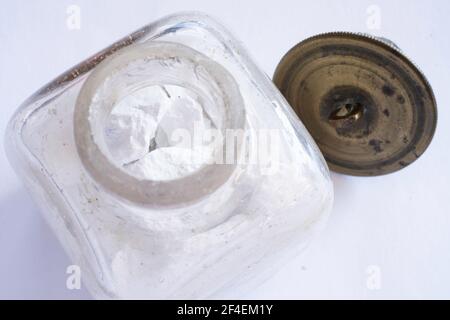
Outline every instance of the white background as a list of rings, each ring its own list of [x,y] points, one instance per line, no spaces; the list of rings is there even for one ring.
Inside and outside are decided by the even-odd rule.
[[[288,49],[301,40],[318,33],[343,30],[381,35],[396,42],[424,71],[435,91],[439,112],[439,119],[435,138],[426,153],[412,165],[397,173],[377,178],[357,178],[334,174],[335,204],[328,226],[304,255],[295,258],[266,283],[244,298],[450,298],[450,13],[450,1],[317,1],[243,1],[152,0],[100,1],[3,1],[0,6],[0,134],[3,135],[8,120],[19,104],[40,87],[70,67],[134,30],[162,16],[182,10],[199,10],[217,17],[244,43],[251,55],[265,72],[271,75],[282,56]],[[90,298],[86,290],[67,291],[65,271],[70,262],[7,162],[2,141],[0,155],[0,298]],[[66,25],[68,5],[79,5],[81,12],[81,30],[69,30]],[[380,29],[373,29],[373,15],[379,9]],[[378,275],[381,282],[374,288],[366,283]]]

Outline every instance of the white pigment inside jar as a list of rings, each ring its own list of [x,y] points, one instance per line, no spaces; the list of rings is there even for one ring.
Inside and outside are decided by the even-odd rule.
[[[86,80],[77,99],[74,115],[74,135],[80,159],[92,178],[110,192],[130,201],[152,207],[176,206],[196,201],[210,194],[226,183],[236,169],[237,163],[221,162],[229,156],[239,157],[241,141],[237,140],[232,153],[227,152],[230,146],[223,135],[229,130],[243,129],[245,125],[245,105],[238,86],[230,73],[216,62],[189,47],[175,43],[155,41],[121,50],[101,63]],[[189,145],[169,139],[180,129],[188,136]],[[192,125],[198,128],[192,136]]]
[[[154,181],[164,181],[177,179],[188,175],[198,170],[206,163],[211,162],[214,155],[214,146],[205,143],[195,135],[203,137],[206,131],[216,129],[215,125],[203,108],[199,97],[194,92],[176,85],[153,85],[136,90],[118,101],[106,121],[104,131],[104,139],[113,163],[122,170],[139,179],[146,179]],[[190,138],[185,140],[187,134]]]

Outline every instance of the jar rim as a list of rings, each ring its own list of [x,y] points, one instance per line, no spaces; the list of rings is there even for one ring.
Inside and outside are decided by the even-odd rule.
[[[245,124],[245,105],[238,86],[234,78],[223,66],[201,53],[185,45],[171,42],[152,41],[145,43],[132,45],[118,51],[100,63],[92,72],[85,81],[76,100],[74,115],[74,135],[78,153],[84,167],[95,181],[107,190],[133,203],[154,207],[179,206],[183,204],[195,202],[213,192],[225,183],[236,169],[237,163],[217,163],[207,164],[191,174],[177,179],[161,181],[138,178],[117,167],[99,145],[97,138],[99,134],[98,122],[111,112],[114,106],[112,101],[116,101],[121,90],[130,89],[130,83],[120,83],[121,88],[113,87],[105,89],[105,84],[110,84],[111,76],[118,72],[122,72],[128,68],[131,62],[136,61],[143,63],[157,59],[185,58],[202,67],[213,80],[215,86],[219,89],[226,115],[224,125],[224,129],[243,129]],[[99,92],[104,99],[100,99],[95,106],[93,102]],[[236,153],[239,158],[241,142],[237,141]],[[223,146],[224,156],[227,152],[226,139]],[[154,73],[151,77],[159,77]],[[179,79],[174,78],[174,84]],[[152,82],[147,79],[148,85]]]

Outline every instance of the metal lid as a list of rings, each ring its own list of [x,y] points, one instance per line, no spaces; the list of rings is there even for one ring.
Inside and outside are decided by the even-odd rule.
[[[342,173],[360,176],[375,176],[389,173],[399,170],[413,162],[425,151],[432,139],[436,127],[437,115],[435,99],[431,88],[424,76],[412,62],[402,54],[398,48],[388,41],[360,34],[344,33],[330,33],[312,37],[298,44],[283,57],[276,70],[273,81],[291,105],[317,143],[332,170]]]

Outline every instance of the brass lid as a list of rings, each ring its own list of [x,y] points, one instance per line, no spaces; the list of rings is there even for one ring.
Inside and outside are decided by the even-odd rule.
[[[293,108],[315,140],[332,170],[342,173],[359,176],[374,176],[390,173],[403,168],[413,162],[424,152],[431,141],[436,127],[437,115],[435,99],[431,88],[424,76],[412,62],[402,54],[398,48],[388,41],[360,34],[344,33],[330,33],[312,37],[298,44],[283,57],[276,70],[274,77],[274,82]]]

